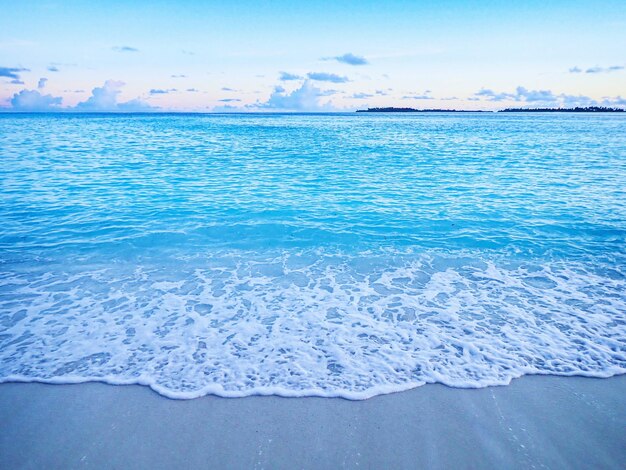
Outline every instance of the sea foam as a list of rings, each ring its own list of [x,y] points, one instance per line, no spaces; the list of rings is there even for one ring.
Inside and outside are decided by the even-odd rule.
[[[149,267],[105,268],[88,272],[55,270],[55,275],[3,274],[0,284],[3,294],[1,380],[60,382],[98,381],[145,384],[171,398],[192,398],[210,393],[231,397],[258,394],[337,396],[358,399],[435,382],[457,387],[477,387],[506,384],[524,374],[580,375],[605,377],[626,372],[626,305],[624,298],[626,279],[623,272],[571,263],[542,265],[446,254],[332,253],[317,250],[263,257],[257,252],[228,252],[207,259],[181,260],[176,267]]]

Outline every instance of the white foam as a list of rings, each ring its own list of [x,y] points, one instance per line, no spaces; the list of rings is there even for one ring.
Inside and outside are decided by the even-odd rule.
[[[162,266],[55,269],[54,273],[6,272],[0,278],[0,381],[41,381],[55,383],[101,381],[117,384],[143,384],[170,398],[192,398],[208,394],[235,397],[257,394],[292,396],[338,396],[356,400],[436,382],[456,387],[503,385],[524,374],[548,374],[605,377],[626,372],[626,277],[621,271],[579,262],[546,262],[542,264],[483,257],[469,253],[444,254],[330,253],[319,251],[278,253],[224,252]]]

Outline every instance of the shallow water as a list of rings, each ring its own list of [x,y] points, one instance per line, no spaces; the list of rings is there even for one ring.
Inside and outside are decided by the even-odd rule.
[[[263,393],[360,398],[434,382],[465,388],[505,383],[525,373],[603,376],[626,373],[626,117],[618,115],[544,114],[480,114],[366,115],[0,115],[0,380],[93,381],[147,384],[167,396],[185,398],[212,393],[229,396]]]

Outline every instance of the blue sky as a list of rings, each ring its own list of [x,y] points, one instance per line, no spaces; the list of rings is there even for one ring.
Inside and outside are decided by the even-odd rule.
[[[0,20],[0,108],[7,110],[33,110],[136,111],[145,110],[192,111],[340,111],[375,106],[402,106],[423,108],[496,109],[511,106],[567,106],[597,104],[626,106],[626,3],[619,1],[534,1],[516,2],[486,1],[372,1],[312,2],[278,1],[259,2],[237,1],[138,2],[128,1],[2,1]]]

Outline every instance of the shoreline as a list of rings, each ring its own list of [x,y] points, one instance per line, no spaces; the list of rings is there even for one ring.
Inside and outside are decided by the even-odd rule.
[[[452,388],[438,384],[429,384],[409,390],[356,401],[338,398],[258,396],[227,398],[211,395],[191,400],[171,400],[144,386],[95,383],[56,385],[36,383],[2,383],[0,391],[0,468],[408,468],[522,468],[545,466],[551,468],[618,468],[626,459],[626,374],[604,379],[532,375],[513,380],[510,385],[475,389]]]
[[[324,392],[320,389],[291,390],[279,386],[269,387],[258,387],[250,390],[240,391],[234,391],[224,390],[221,385],[215,384],[201,389],[190,391],[174,391],[157,384],[153,381],[140,378],[121,380],[114,376],[95,378],[76,376],[55,377],[47,379],[13,375],[0,379],[0,387],[4,384],[78,385],[90,383],[114,386],[136,386],[145,387],[163,398],[174,400],[195,400],[210,396],[221,398],[232,399],[274,396],[280,398],[310,398],[343,399],[349,401],[364,401],[380,396],[408,392],[426,386],[439,385],[453,389],[470,390],[497,387],[506,387],[518,379],[529,376],[570,377],[576,377],[598,379],[606,379],[626,374],[625,370],[617,368],[610,368],[600,372],[576,371],[569,373],[553,373],[548,371],[526,372],[508,378],[508,382],[501,382],[495,381],[481,385],[448,383],[444,381],[381,385],[357,392],[347,391]]]

